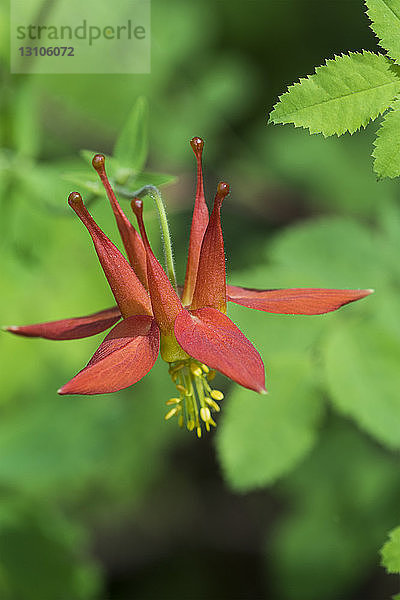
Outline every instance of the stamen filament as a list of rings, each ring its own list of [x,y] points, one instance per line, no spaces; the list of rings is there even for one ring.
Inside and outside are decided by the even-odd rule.
[[[191,431],[195,430],[196,435],[200,438],[202,434],[202,428],[210,432],[211,426],[216,427],[212,414],[221,411],[217,401],[222,400],[223,396],[222,392],[212,389],[209,384],[209,380],[215,375],[215,371],[211,370],[206,366],[194,359],[190,359],[178,361],[170,364],[169,372],[172,379],[179,394],[179,398],[171,398],[166,401],[166,406],[171,407],[164,418],[168,420],[176,415],[178,418],[178,423],[182,428],[185,423],[188,430]]]

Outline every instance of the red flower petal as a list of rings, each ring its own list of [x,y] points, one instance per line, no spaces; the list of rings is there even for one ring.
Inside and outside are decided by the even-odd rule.
[[[226,313],[226,283],[225,260],[224,246],[220,216],[220,211],[223,200],[229,192],[229,188],[228,184],[221,182],[218,186],[213,209],[206,232],[205,233],[201,249],[195,288],[191,305],[191,309],[196,309],[209,306]]]
[[[169,335],[173,332],[175,318],[182,308],[181,301],[168,278],[161,265],[155,256],[151,248],[146,232],[143,220],[143,202],[139,199],[134,199],[131,203],[132,209],[136,216],[145,248],[147,260],[147,272],[148,276],[149,290],[154,316],[162,333]]]
[[[227,285],[228,300],[247,307],[272,313],[283,314],[296,314],[313,315],[326,313],[337,309],[344,305],[362,298],[372,293],[374,291],[369,289],[351,290],[341,289],[304,288],[260,290]]]
[[[196,157],[197,163],[197,187],[191,227],[188,256],[184,288],[182,296],[182,303],[190,306],[196,281],[200,252],[203,239],[209,220],[209,215],[207,206],[205,202],[202,167],[202,154],[204,143],[202,139],[198,137],[194,137],[190,143]]]
[[[217,370],[243,386],[261,393],[265,392],[265,372],[262,360],[256,349],[238,328],[227,316],[215,309],[206,307],[194,311],[182,310],[175,322],[175,334],[179,343],[186,352],[194,358]]]
[[[91,236],[98,256],[104,272],[114,296],[123,316],[127,317],[135,315],[152,315],[151,304],[149,296],[147,292],[139,280],[132,268],[116,247],[107,237],[98,226],[87,210],[82,201],[80,194],[74,192],[69,195],[68,202],[88,230]]]
[[[103,310],[84,317],[73,318],[48,322],[25,326],[11,326],[6,328],[6,330],[18,335],[30,337],[39,337],[54,340],[66,340],[83,338],[95,335],[107,329],[113,325],[122,317],[118,307],[114,307],[109,309]]]
[[[127,318],[116,325],[103,341],[85,368],[59,390],[59,394],[99,394],[115,392],[132,385],[144,377],[154,365],[159,352],[159,331],[153,317],[139,315]]]
[[[143,243],[138,233],[126,216],[122,210],[115,196],[108,179],[105,168],[105,156],[98,154],[93,157],[92,162],[93,166],[99,175],[108,196],[117,224],[120,235],[130,263],[136,274],[143,285],[148,288],[147,278],[146,255]]]

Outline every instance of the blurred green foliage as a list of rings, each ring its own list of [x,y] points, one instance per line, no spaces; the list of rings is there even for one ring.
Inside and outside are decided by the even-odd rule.
[[[130,598],[199,598],[266,597],[278,600],[349,599],[376,600],[395,593],[397,583],[380,566],[379,550],[391,529],[399,524],[400,369],[399,291],[400,214],[397,181],[376,182],[369,165],[370,135],[324,139],[293,128],[264,128],[265,101],[269,112],[277,94],[300,73],[345,47],[376,49],[374,37],[359,17],[363,1],[326,3],[323,12],[316,0],[270,2],[152,1],[152,75],[20,76],[8,74],[7,45],[0,43],[2,77],[0,179],[0,322],[20,324],[85,314],[108,307],[113,300],[86,233],[65,202],[73,185],[90,201],[96,220],[119,245],[113,218],[89,162],[93,150],[108,154],[111,177],[125,209],[129,194],[146,184],[161,185],[168,204],[178,272],[183,279],[194,187],[194,161],[187,141],[196,134],[205,137],[206,198],[211,201],[217,180],[227,179],[233,191],[223,210],[229,282],[250,287],[373,287],[375,294],[338,312],[318,317],[278,316],[233,306],[228,313],[261,352],[266,366],[269,395],[262,398],[219,377],[218,385],[226,392],[216,434],[200,442],[164,420],[164,402],[174,392],[162,360],[142,382],[122,392],[101,397],[57,397],[56,390],[85,364],[103,337],[58,343],[0,335],[1,370],[0,471],[0,596],[6,600]],[[160,234],[154,208],[147,198],[144,209],[152,245],[160,256]],[[384,567],[394,571],[395,535],[382,552]],[[0,29],[7,22],[6,7],[1,6]]]

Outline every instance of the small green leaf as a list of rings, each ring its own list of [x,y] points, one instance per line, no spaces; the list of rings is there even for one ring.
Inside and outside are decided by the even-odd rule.
[[[363,51],[363,53],[351,53],[337,57],[333,60],[327,60],[325,65],[317,68],[314,74],[293,85],[279,99],[270,116],[270,122],[277,124],[293,123],[297,127],[309,128],[310,133],[321,133],[325,136],[340,135],[346,132],[353,133],[384,112],[394,98],[400,91],[400,78],[398,72],[388,59],[381,55]]]
[[[389,54],[394,61],[400,64],[400,39],[399,35],[400,23],[400,0],[365,0],[368,9],[367,14],[371,21],[371,27],[379,39],[381,45]]]
[[[385,116],[378,132],[374,143],[375,147],[372,155],[374,158],[374,171],[381,177],[388,177],[393,178],[400,175],[400,101],[398,100],[392,104],[392,108]]]
[[[331,334],[325,346],[325,358],[326,376],[333,403],[338,410],[356,420],[357,424],[382,443],[392,449],[400,449],[400,407],[399,384],[400,344],[398,338],[390,331],[385,331],[382,324],[366,321],[362,324],[349,322],[338,325]]]
[[[384,566],[389,573],[400,573],[400,526],[392,530],[389,534],[389,540],[385,543],[380,552],[382,559],[382,566]]]
[[[269,484],[292,469],[305,455],[314,444],[316,437],[316,429],[321,416],[321,402],[314,388],[310,362],[305,358],[295,356],[270,360],[271,382],[268,396],[260,396],[238,386],[227,400],[221,425],[218,432],[217,446],[220,459],[226,478],[234,489],[243,491]]]
[[[148,151],[148,104],[146,98],[140,96],[136,102],[121,133],[117,139],[113,151],[113,156],[121,164],[137,173],[141,172],[146,162]]]

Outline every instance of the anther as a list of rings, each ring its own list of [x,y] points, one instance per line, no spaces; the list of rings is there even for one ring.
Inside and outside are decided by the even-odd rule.
[[[170,367],[169,372],[171,373],[175,373],[183,369],[184,368],[184,364],[182,363],[179,364],[173,367]]]
[[[211,398],[205,397],[205,401],[211,408],[217,412],[221,411],[220,410],[220,408],[218,404],[213,400]]]
[[[165,420],[168,420],[178,413],[181,409],[181,408],[182,407],[178,406],[173,408],[164,416]]]
[[[202,407],[200,411],[200,415],[203,421],[206,422],[210,421],[211,417],[210,409],[206,407]]]
[[[185,426],[190,431],[194,431],[198,437],[201,437],[203,431],[210,431],[211,426],[215,428],[216,424],[212,417],[212,413],[221,411],[217,401],[223,399],[223,393],[217,390],[212,390],[207,380],[213,377],[216,371],[210,370],[208,366],[194,359],[184,360],[170,364],[169,371],[171,377],[180,396],[168,399],[165,404],[171,408],[165,417],[166,421],[176,415],[180,427]]]
[[[181,399],[179,398],[172,398],[166,401],[166,403],[167,406],[173,405],[177,404],[181,402]]]
[[[195,363],[191,363],[190,368],[190,369],[194,376],[200,377],[202,376],[202,372],[201,368],[196,365]]]
[[[221,391],[217,390],[213,390],[210,392],[210,396],[215,400],[220,401],[224,398],[224,394]]]

